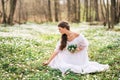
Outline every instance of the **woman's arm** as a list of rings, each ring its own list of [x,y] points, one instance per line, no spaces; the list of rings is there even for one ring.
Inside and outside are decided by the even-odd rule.
[[[89,44],[87,39],[83,36],[81,36],[79,46],[77,47],[77,51],[80,51],[86,48],[86,46],[87,48]]]
[[[48,65],[51,61],[58,53],[58,51],[56,51],[52,53],[50,57],[47,61],[42,64],[44,65]]]
[[[43,65],[48,65],[54,57],[58,54],[60,50],[59,51],[60,43],[60,39],[57,43],[56,47],[54,51],[51,55],[49,59],[45,62],[44,61]]]

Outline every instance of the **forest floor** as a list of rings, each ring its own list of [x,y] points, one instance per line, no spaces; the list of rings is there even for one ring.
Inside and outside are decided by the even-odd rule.
[[[120,79],[120,25],[116,25],[114,30],[106,30],[106,27],[105,27],[101,25],[89,25],[85,23],[75,24],[71,24],[71,30],[78,33],[82,33],[88,40],[90,45],[89,46],[88,55],[89,53],[90,60],[100,62],[98,63],[106,64],[110,65],[110,69],[104,72],[101,72],[88,74],[82,75],[84,74],[76,74],[72,72],[68,72],[68,74],[64,77],[62,76],[60,71],[58,70],[51,69],[50,67],[44,66],[42,64],[43,61],[47,60],[54,49],[56,44],[60,37],[60,34],[56,23],[48,23],[40,24],[30,23],[26,23],[28,24],[23,24],[19,25],[17,24],[12,26],[8,26],[4,27],[6,25],[1,24],[0,27],[0,80],[116,80]]]

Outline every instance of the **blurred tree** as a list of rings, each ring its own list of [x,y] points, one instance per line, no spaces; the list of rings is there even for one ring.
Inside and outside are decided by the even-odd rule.
[[[98,0],[94,0],[95,6],[95,21],[99,21],[99,13],[98,4]]]
[[[109,6],[109,1],[107,0],[107,5],[106,16],[106,20],[108,25],[108,29],[112,28],[110,26],[110,17],[109,19],[110,15],[110,11]]]
[[[51,0],[48,0],[48,15],[49,19],[48,17],[49,21],[52,21],[52,17],[51,8]]]
[[[77,0],[73,0],[72,5],[72,13],[73,17],[72,22],[76,22],[77,20]]]
[[[77,1],[78,5],[77,12],[77,18],[78,16],[77,21],[78,22],[82,21],[80,19],[81,15],[80,17],[81,13],[80,9],[81,11],[80,6],[81,5],[80,0]]]
[[[67,0],[67,5],[68,11],[67,9],[68,16],[68,20],[71,22],[80,22],[80,0]]]
[[[22,4],[21,6],[22,2],[23,1],[19,0],[19,25],[21,22],[21,12]]]
[[[13,18],[16,6],[17,0],[10,0],[10,11],[8,19],[8,22],[7,23],[11,25],[13,21]]]
[[[0,22],[1,24],[2,13],[0,10]]]
[[[71,5],[69,4],[71,4],[70,0],[67,0],[67,6],[68,10],[67,11],[68,15],[67,16],[69,21],[71,21]]]
[[[111,0],[111,4],[112,2],[111,6],[113,6],[112,10],[113,8],[115,12],[114,15],[114,20],[115,20],[114,24],[115,24],[119,23],[120,17],[120,0],[112,0],[114,1]]]
[[[2,6],[2,14],[3,18],[2,23],[5,24],[7,23],[7,19],[6,21],[7,17],[5,7],[5,0],[1,0]]]
[[[111,27],[109,28],[113,29],[114,27],[115,22],[116,10],[116,4],[115,0],[111,0]]]
[[[59,9],[59,0],[54,0],[55,13],[55,21],[59,21],[58,17]]]
[[[120,21],[120,0],[116,0],[116,10],[115,21],[116,23],[115,24],[119,23]]]
[[[102,3],[103,5],[102,0],[100,0],[100,8],[101,6],[100,10],[101,8],[101,12],[103,19],[103,25],[106,26],[105,16],[103,7]]]
[[[79,22],[77,23],[84,21],[89,22],[90,20],[91,24],[93,21],[99,21],[104,22],[104,26],[106,26],[106,24],[108,24],[108,28],[114,28],[114,25],[120,22],[120,0],[18,0],[20,1],[14,0],[1,0],[0,3],[1,4],[0,7],[2,16],[1,17],[2,22],[5,23],[12,24],[13,20],[15,23],[15,21],[20,23],[24,23],[28,21],[38,22],[41,23],[51,21],[49,22],[55,21],[57,22],[61,20],[67,20],[71,22]],[[16,11],[15,9],[16,7]],[[9,3],[11,4],[8,4]]]
[[[105,12],[105,16],[104,25],[108,24],[107,23],[107,20],[109,15],[107,13],[107,8],[105,2],[105,0],[103,0],[103,4]],[[108,4],[107,5],[108,7]],[[108,8],[108,10],[109,10],[109,9]]]
[[[85,7],[85,11],[84,14],[85,12],[86,21],[88,22],[89,21],[88,16],[88,0],[85,0],[84,3]]]

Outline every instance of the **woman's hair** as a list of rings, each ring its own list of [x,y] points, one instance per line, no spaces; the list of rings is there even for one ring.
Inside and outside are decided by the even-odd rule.
[[[61,39],[60,51],[61,50],[62,50],[66,47],[67,41],[67,35],[66,34],[62,34]],[[64,22],[60,22],[58,25],[58,27],[65,28],[68,30],[70,30],[70,27],[68,23],[63,21]]]

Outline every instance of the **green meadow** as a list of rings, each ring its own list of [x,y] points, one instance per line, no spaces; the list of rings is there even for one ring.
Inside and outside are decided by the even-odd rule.
[[[120,26],[115,26],[115,30],[106,30],[106,28],[101,25],[98,25],[90,26],[86,24],[72,24],[71,26],[71,30],[76,31],[76,32],[81,34],[81,33],[87,38],[89,42],[89,46],[88,53],[91,61],[96,61],[103,64],[108,64],[110,65],[110,69],[104,72],[99,72],[88,74],[76,74],[70,71],[69,70],[67,75],[63,77],[60,71],[59,70],[51,69],[50,67],[44,66],[43,67],[42,63],[49,58],[51,54],[54,50],[56,44],[60,37],[59,30],[58,32],[56,24],[51,23],[37,24],[33,24],[30,23],[26,24],[18,25],[3,27],[5,25],[0,25],[0,80],[119,80],[120,78]]]

